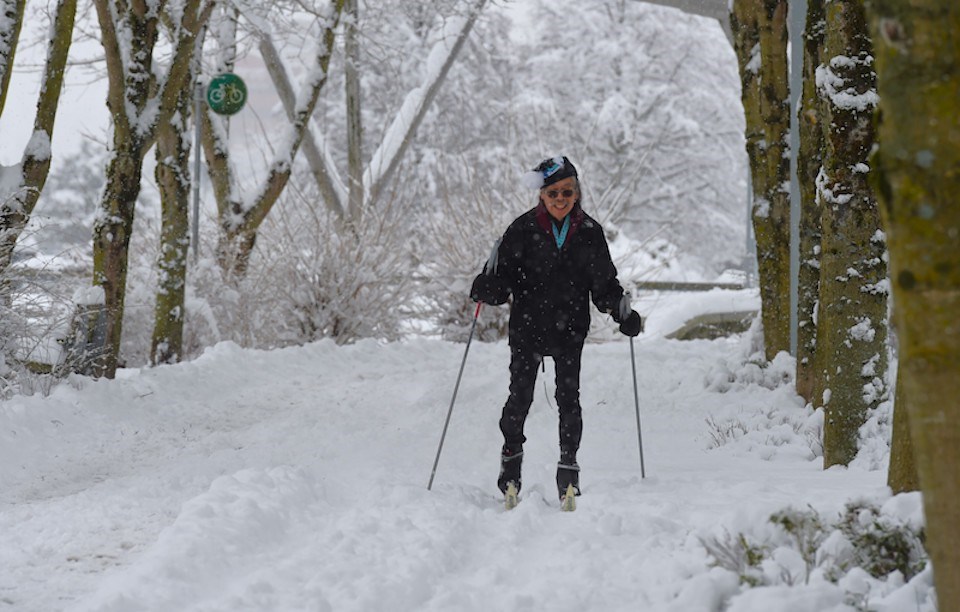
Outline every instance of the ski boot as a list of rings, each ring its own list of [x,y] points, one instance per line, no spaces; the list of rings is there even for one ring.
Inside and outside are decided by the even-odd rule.
[[[499,489],[506,494],[508,489],[508,485],[512,483],[518,494],[521,488],[521,468],[523,452],[521,449],[512,449],[505,446],[502,448],[500,470],[497,484]]]
[[[580,468],[576,462],[568,463],[562,461],[558,463],[556,479],[559,497],[562,503],[568,496],[568,492],[572,492],[573,496],[580,496],[579,479],[579,472]]]

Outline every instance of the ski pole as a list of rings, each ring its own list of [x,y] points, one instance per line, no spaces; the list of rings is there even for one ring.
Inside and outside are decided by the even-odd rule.
[[[640,455],[641,475],[642,479],[645,478],[645,473],[643,449],[641,424],[639,406],[639,401],[636,370],[635,355],[633,337],[630,340],[631,361],[632,367],[634,392],[636,413],[636,417],[638,432],[639,453]]]
[[[455,401],[460,384],[467,356],[477,323],[483,302],[478,302],[471,328],[457,378],[453,394],[444,425],[436,456],[431,473],[427,489],[431,490],[439,461],[441,452],[451,417]]]
[[[642,433],[639,406],[639,399],[636,370],[635,352],[634,347],[633,337],[630,337],[630,345],[632,372],[636,414],[641,472],[641,477],[645,479],[645,473],[642,438]],[[631,295],[629,292],[625,292],[622,297],[619,306],[621,320],[625,320],[629,316],[632,311],[630,303]],[[641,332],[642,330],[642,320],[641,322]]]
[[[473,338],[483,303],[481,300],[477,304],[472,325],[467,341],[452,397],[446,418],[436,456],[431,473],[427,489],[431,490],[445,438],[451,417],[453,408],[460,384],[470,346]],[[488,275],[496,275],[499,257],[499,247],[503,238],[499,238],[494,244],[489,257],[484,267],[484,273]]]

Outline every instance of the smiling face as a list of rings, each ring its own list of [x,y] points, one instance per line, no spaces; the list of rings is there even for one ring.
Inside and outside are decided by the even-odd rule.
[[[579,190],[578,179],[573,175],[541,189],[540,196],[546,206],[547,210],[552,217],[559,221],[566,217],[579,197]]]

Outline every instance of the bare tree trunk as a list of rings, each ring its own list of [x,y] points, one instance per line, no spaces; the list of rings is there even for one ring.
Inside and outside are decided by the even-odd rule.
[[[778,352],[790,350],[790,286],[789,253],[790,235],[789,212],[789,167],[788,142],[790,121],[787,58],[787,0],[734,0],[731,19],[742,84],[742,96],[746,119],[746,146],[751,168],[754,206],[752,215],[757,247],[758,268],[766,357],[771,360]]]
[[[19,35],[22,25],[26,0],[0,0],[0,115],[3,112],[14,63],[16,49],[19,41]]]
[[[266,182],[253,202],[242,203],[233,194],[229,155],[217,121],[209,116],[203,120],[214,128],[205,131],[204,150],[216,196],[222,229],[218,253],[219,261],[226,275],[241,275],[246,268],[260,225],[283,190],[290,175],[289,162],[302,146],[327,206],[342,220],[353,214],[359,219],[365,208],[378,201],[381,192],[397,167],[487,0],[471,0],[458,19],[449,20],[444,34],[433,49],[422,84],[410,91],[362,175],[362,180],[356,179],[362,158],[360,143],[361,129],[357,107],[351,110],[348,184],[345,190],[333,164],[310,132],[280,59],[268,34],[261,37],[260,50],[294,130],[293,147],[281,155],[282,163],[274,164]],[[335,17],[326,21],[333,24],[324,35],[332,49],[333,31],[348,0],[341,0],[332,8]],[[325,73],[328,57],[319,59]],[[354,211],[350,212],[350,197],[353,197]],[[359,94],[350,97],[359,105]]]
[[[0,276],[10,264],[16,243],[27,224],[46,182],[52,157],[51,144],[64,76],[64,71],[71,43],[76,11],[76,0],[60,0],[54,15],[53,30],[44,71],[43,84],[39,95],[32,136],[21,162],[21,182],[13,194],[0,193]],[[8,57],[13,58],[12,47]],[[3,38],[0,34],[0,47]]]
[[[344,8],[344,0],[337,0],[331,8],[331,13],[319,44],[314,72],[309,83],[306,101],[297,108],[291,124],[292,137],[289,146],[278,155],[268,172],[268,176],[253,202],[248,204],[241,201],[231,188],[229,157],[222,137],[219,143],[214,142],[219,132],[213,125],[209,133],[209,141],[204,144],[211,173],[220,173],[212,177],[220,216],[221,232],[217,250],[219,263],[227,276],[241,276],[246,272],[259,227],[285,188],[292,172],[294,160],[302,142],[321,90],[326,82],[329,65],[333,50],[334,34]],[[212,124],[212,120],[208,117],[207,121]]]
[[[820,64],[826,25],[824,15],[823,0],[808,0],[804,42],[803,88],[799,113],[800,147],[798,154],[798,177],[801,199],[801,211],[799,231],[799,243],[800,262],[798,278],[798,329],[796,385],[797,393],[809,403],[813,401],[814,385],[814,361],[816,341],[816,310],[819,299],[821,232],[820,206],[817,200],[816,181],[822,164],[823,130],[816,84],[816,70]]]
[[[879,150],[875,160],[879,173],[877,183],[888,236],[895,321],[898,334],[900,378],[923,496],[927,538],[940,610],[960,610],[960,456],[960,251],[957,247],[960,225],[960,129],[956,114],[957,93],[960,89],[960,48],[956,43],[960,25],[960,5],[954,0],[915,0],[908,4],[893,0],[869,0],[869,14],[875,41],[880,99]]]
[[[134,2],[120,11],[107,0],[94,0],[99,19],[108,75],[108,107],[113,118],[113,156],[107,166],[107,180],[94,230],[94,285],[102,288],[106,330],[103,349],[96,352],[101,356],[88,370],[94,375],[112,378],[118,366],[126,285],[129,244],[133,227],[136,200],[140,191],[143,158],[153,143],[157,127],[169,122],[177,108],[182,89],[189,86],[190,67],[197,33],[209,17],[214,5],[211,1],[201,5],[202,0],[188,0],[182,8],[181,21],[174,24],[173,56],[162,82],[158,82],[153,63],[154,48],[158,38],[160,20],[165,11],[165,2],[157,6]]]
[[[467,39],[475,23],[486,4],[487,0],[474,0],[464,8],[466,14],[458,28],[451,28],[434,49],[443,53],[445,59],[437,66],[428,61],[426,69],[427,74],[422,85],[409,93],[393,122],[388,129],[378,149],[373,153],[364,178],[367,205],[378,201],[383,190],[395,171],[412,141],[417,130]]]
[[[825,408],[824,467],[849,464],[857,454],[860,428],[875,408],[887,397],[887,271],[884,259],[886,250],[877,203],[868,182],[867,158],[875,141],[872,121],[877,99],[871,40],[867,30],[862,0],[832,0],[826,7],[827,26],[822,65],[818,72],[825,141],[822,170],[817,184],[822,210],[822,249],[816,361],[824,393],[814,401]]]
[[[335,172],[332,162],[327,161],[322,145],[314,136],[313,131],[308,127],[304,132],[303,151],[325,204],[341,221],[345,216],[345,197],[340,194],[332,176]],[[261,35],[259,49],[262,57],[289,119],[293,122],[295,115],[296,95],[278,52],[269,34],[265,33]]]
[[[348,196],[348,217],[352,220],[358,219],[364,199],[362,139],[363,131],[361,112],[361,90],[360,92],[358,29],[359,13],[356,0],[346,0],[346,10],[348,17],[345,27],[345,89],[347,128]]]
[[[156,148],[157,163],[155,174],[161,197],[161,224],[160,251],[158,259],[158,287],[155,306],[150,358],[152,364],[176,363],[182,358],[185,308],[184,302],[187,272],[187,261],[190,238],[189,212],[191,180],[190,171],[190,143],[187,133],[194,92],[193,87],[184,87],[180,92],[177,112],[174,119],[158,126]]]

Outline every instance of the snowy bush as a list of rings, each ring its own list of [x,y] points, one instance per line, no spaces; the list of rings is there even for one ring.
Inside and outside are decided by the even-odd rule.
[[[780,401],[768,406],[759,406],[750,410],[733,407],[725,413],[712,414],[705,420],[709,439],[708,449],[734,445],[749,451],[758,452],[767,460],[779,453],[791,452],[809,460],[822,456],[823,413],[805,405],[800,397],[796,395],[793,385],[795,359],[783,351],[769,363],[763,358],[762,345],[758,340],[761,334],[758,316],[748,332],[741,337],[739,346],[729,356],[717,361],[705,376],[704,384],[707,390],[718,393],[738,392],[753,386],[775,391]]]
[[[743,534],[732,535],[725,529],[722,534],[708,537],[701,537],[699,541],[713,561],[714,565],[735,573],[738,577],[741,584],[755,586],[763,584],[763,576],[760,567],[764,559],[768,556],[770,551],[765,545],[751,541]]]
[[[432,206],[420,212],[415,230],[418,239],[410,244],[412,252],[418,263],[419,316],[448,340],[465,341],[473,321],[476,305],[469,297],[472,280],[482,269],[498,239],[516,216],[536,204],[535,194],[521,188],[511,171],[519,176],[519,168],[506,167],[499,173],[501,185],[494,186],[491,175],[481,175],[467,164],[467,160],[446,157],[435,161],[442,170],[432,179]],[[493,341],[506,338],[509,307],[484,307],[477,322],[475,338],[482,341]]]
[[[877,505],[868,501],[855,501],[848,504],[837,526],[837,530],[849,543],[850,556],[832,560],[836,570],[841,572],[852,567],[861,567],[875,578],[881,579],[897,571],[908,581],[925,568],[928,562],[928,557],[924,548],[924,532],[922,528],[914,527],[893,516],[883,513]]]
[[[723,527],[719,533],[699,536],[699,541],[715,566],[736,574],[740,581],[742,594],[751,589],[813,586],[841,591],[845,602],[857,610],[873,610],[878,602],[894,598],[893,593],[914,579],[922,580],[929,561],[923,546],[922,514],[919,494],[911,493],[894,497],[882,505],[866,500],[848,503],[840,515],[830,517],[812,508],[800,509],[789,507],[773,513],[766,524],[761,523],[748,532],[731,533]]]
[[[778,353],[772,361],[767,361],[763,352],[763,343],[761,317],[755,317],[748,331],[741,336],[739,347],[730,357],[716,363],[706,376],[705,385],[708,390],[723,393],[733,389],[742,389],[751,385],[759,385],[769,390],[793,385],[796,368],[794,358],[785,352]]]
[[[69,259],[65,256],[58,261],[42,256],[28,249],[27,253],[15,252],[14,263],[0,274],[0,400],[15,394],[31,395],[35,393],[47,394],[55,383],[61,358],[60,341],[66,333],[72,308],[69,284],[77,279],[72,276],[77,271],[68,265]]]
[[[318,210],[310,205],[315,199],[297,194],[276,218],[268,233],[272,249],[261,253],[263,266],[273,278],[282,279],[276,286],[278,337],[285,343],[301,343],[330,337],[341,345],[363,338],[398,339],[403,333],[402,326],[413,310],[413,263],[408,250],[409,224],[400,207],[383,202],[377,210],[367,210],[353,224],[343,225],[328,212]]]

